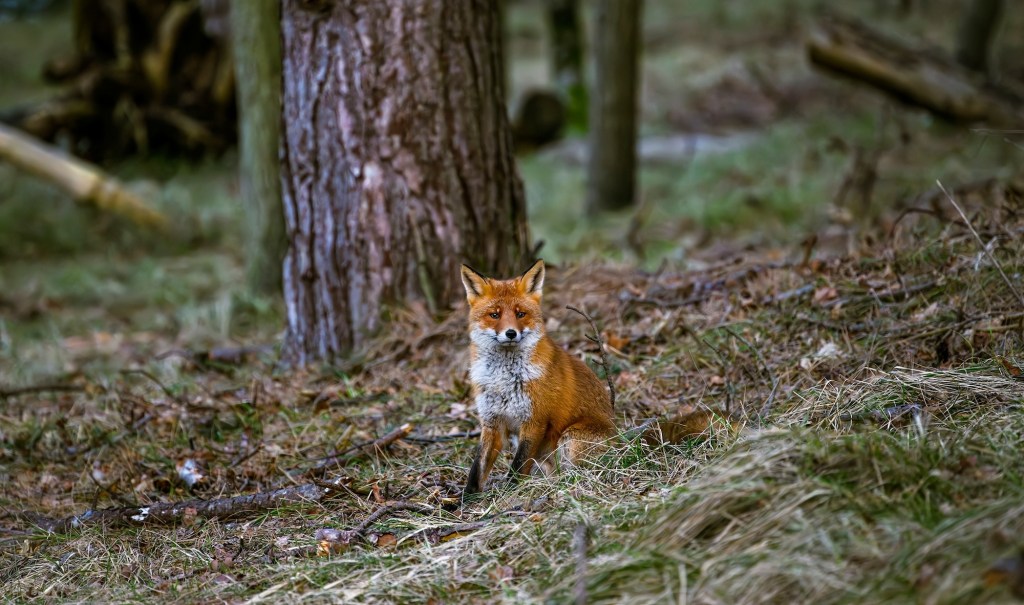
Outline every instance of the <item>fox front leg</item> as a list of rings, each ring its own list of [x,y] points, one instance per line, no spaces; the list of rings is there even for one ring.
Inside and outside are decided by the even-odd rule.
[[[486,426],[482,428],[480,442],[475,455],[474,460],[469,470],[469,474],[464,494],[472,494],[480,492],[488,477],[498,454],[502,448],[502,439],[501,432],[495,428]]]
[[[542,445],[545,441],[545,434],[542,426],[524,425],[521,430],[518,447],[511,464],[509,477],[513,481],[517,480],[520,475],[528,475],[531,471]]]

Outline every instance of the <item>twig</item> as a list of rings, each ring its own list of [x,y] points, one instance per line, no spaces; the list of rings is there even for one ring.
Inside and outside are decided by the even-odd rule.
[[[610,405],[614,409],[616,397],[616,392],[611,378],[604,345],[597,327],[592,317],[579,309],[571,305],[566,305],[566,309],[576,312],[585,318],[590,324],[595,333],[593,337],[588,336],[589,339],[598,344],[599,348],[601,365],[604,371],[610,394]]]
[[[318,543],[316,547],[301,549],[292,553],[291,556],[307,556],[319,554],[328,554],[336,549],[350,544],[355,540],[360,539],[370,526],[386,515],[403,510],[413,510],[418,512],[427,513],[434,511],[434,508],[426,505],[413,503],[406,501],[398,501],[381,507],[369,515],[365,520],[352,530],[339,530],[332,528],[322,528],[317,530],[315,534]]]
[[[398,501],[380,508],[376,511],[368,516],[363,522],[352,531],[352,536],[355,537],[361,536],[371,525],[386,515],[403,510],[414,510],[418,512],[433,512],[433,508],[425,505],[413,503],[405,501]]]
[[[412,432],[414,425],[410,423],[406,423],[375,440],[355,445],[339,453],[320,460],[313,469],[319,469],[342,462],[347,462],[363,456],[373,454],[378,455],[395,442],[405,438]]]
[[[934,288],[940,283],[936,280],[928,280],[923,282],[900,288],[889,289],[879,292],[871,291],[865,294],[846,298],[836,298],[822,303],[821,307],[828,308],[840,305],[844,306],[847,305],[865,301],[872,301],[878,303],[883,303],[898,302],[910,299],[914,295]]]
[[[585,523],[581,521],[577,525],[574,534],[573,542],[576,559],[575,598],[576,605],[584,605],[588,602],[586,581],[588,538],[588,529]]]
[[[463,439],[472,439],[480,436],[481,430],[473,430],[464,432],[433,437],[427,437],[410,435],[405,438],[406,441],[417,443],[426,444],[439,443]]]
[[[130,375],[135,374],[140,375],[148,379],[154,383],[171,399],[181,404],[187,403],[151,373],[145,369],[137,368],[134,369],[126,369],[119,371],[123,375]]]
[[[994,265],[997,269],[1003,280],[1014,295],[1021,306],[1024,307],[1024,297],[1014,286],[995,257],[984,243],[962,209],[949,192],[945,188],[939,180],[935,181],[948,200],[958,212],[984,253]]]
[[[758,413],[758,419],[763,420],[771,410],[778,387],[778,381],[774,374],[769,367],[760,351],[742,336],[736,332],[731,327],[727,326],[723,329],[744,344],[754,353],[762,365],[770,380],[772,385],[770,393],[765,403]]]
[[[147,412],[126,429],[104,441],[96,441],[79,446],[68,446],[65,451],[66,455],[73,458],[94,449],[102,443],[109,445],[113,445],[131,434],[137,431],[155,418],[155,415]]]

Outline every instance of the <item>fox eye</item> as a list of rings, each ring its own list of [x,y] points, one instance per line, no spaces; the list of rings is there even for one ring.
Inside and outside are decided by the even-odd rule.
[[[515,314],[517,318],[521,319],[526,316],[526,313],[522,311],[517,311],[516,314]]]
[[[500,313],[498,312],[493,312],[488,315],[493,319],[497,319],[500,317]]]

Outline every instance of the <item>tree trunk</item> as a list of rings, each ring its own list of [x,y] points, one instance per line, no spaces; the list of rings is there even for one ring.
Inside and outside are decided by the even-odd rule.
[[[241,192],[247,206],[247,259],[250,285],[256,291],[264,293],[280,293],[281,271],[285,248],[284,217],[281,200],[280,163],[281,81],[280,4],[277,0],[251,0],[232,3],[231,14],[239,119],[239,165]]]
[[[567,122],[571,128],[582,131],[587,127],[587,98],[583,67],[583,41],[580,25],[578,0],[548,0],[548,14],[552,40],[552,65],[556,88],[563,97],[567,108]]]
[[[528,245],[523,189],[515,170],[503,94],[498,8],[494,2],[436,2],[432,0],[352,0],[346,3],[305,0],[285,0],[283,22],[284,76],[283,196],[289,245],[284,264],[284,286],[288,320],[286,359],[297,364],[342,357],[359,348],[381,325],[382,306],[418,301],[437,311],[460,299],[459,262],[467,262],[487,272],[505,275],[521,270]]]
[[[958,32],[957,49],[957,59],[963,66],[987,74],[990,44],[999,23],[1002,11],[1003,0],[971,0],[967,7]]]
[[[635,195],[637,108],[639,53],[639,33],[641,0],[599,0],[596,7],[597,19],[593,49],[596,69],[590,114],[590,156],[588,167],[587,207],[590,212],[624,208],[633,204]]]

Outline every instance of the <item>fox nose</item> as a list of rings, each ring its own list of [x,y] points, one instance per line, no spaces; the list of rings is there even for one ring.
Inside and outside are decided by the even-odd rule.
[[[517,334],[516,330],[512,329],[508,329],[505,333],[505,335],[509,340],[513,340],[516,338]]]

